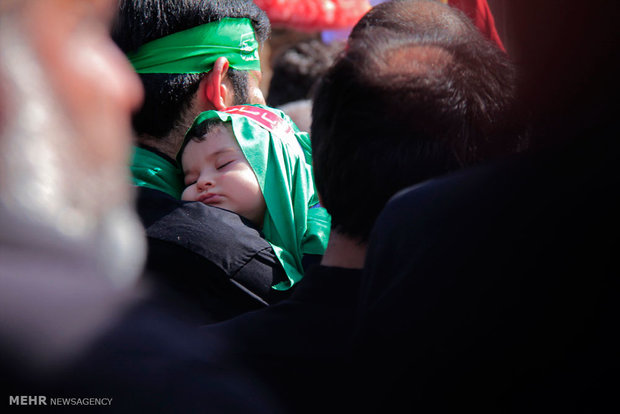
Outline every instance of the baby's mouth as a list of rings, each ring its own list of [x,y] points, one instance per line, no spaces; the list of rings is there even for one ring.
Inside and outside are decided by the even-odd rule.
[[[207,205],[216,204],[222,200],[222,196],[219,195],[214,193],[207,193],[199,196],[197,200]]]

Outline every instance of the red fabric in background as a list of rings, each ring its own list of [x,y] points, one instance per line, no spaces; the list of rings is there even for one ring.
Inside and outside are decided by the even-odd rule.
[[[369,0],[253,0],[257,5],[266,12],[273,27],[283,27],[303,31],[314,32],[328,30],[351,28],[371,7]],[[505,48],[497,32],[493,16],[486,0],[443,0],[441,1],[461,10],[468,15],[483,34],[505,51]]]
[[[448,4],[463,11],[472,19],[474,23],[487,38],[494,42],[505,52],[505,48],[498,34],[493,16],[486,0],[449,0]]]
[[[302,31],[317,31],[348,28],[352,26],[371,8],[368,0],[253,0],[257,5],[267,13],[273,27],[285,27]]]

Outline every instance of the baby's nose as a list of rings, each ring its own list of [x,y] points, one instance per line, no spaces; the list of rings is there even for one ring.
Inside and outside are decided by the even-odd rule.
[[[202,177],[198,180],[197,184],[198,190],[201,191],[205,191],[208,187],[212,186],[212,184],[211,180],[206,177]]]

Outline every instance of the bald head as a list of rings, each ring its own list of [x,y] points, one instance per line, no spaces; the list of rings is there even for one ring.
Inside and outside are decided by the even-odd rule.
[[[353,29],[350,36],[350,41],[362,38],[369,38],[369,29],[381,28],[397,33],[407,33],[429,39],[436,37],[457,37],[477,30],[465,15],[459,11],[434,0],[393,0],[376,5],[361,19]]]
[[[512,107],[515,89],[515,70],[502,51],[482,36],[462,13],[433,1],[411,0],[382,3],[371,10],[354,28],[346,50],[324,77],[315,95],[312,118],[313,154],[316,183],[324,205],[331,215],[334,230],[364,241],[377,215],[389,198],[403,188],[477,162],[513,153],[522,147],[520,136],[505,138],[504,133],[510,126],[508,115]]]

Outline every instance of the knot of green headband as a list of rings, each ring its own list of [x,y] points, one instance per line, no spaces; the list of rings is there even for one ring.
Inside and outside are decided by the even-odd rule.
[[[258,51],[258,42],[251,21],[246,18],[224,18],[222,20],[198,26],[160,38],[142,45],[137,51],[127,55],[137,73],[199,73],[208,72],[213,66],[216,59],[222,56],[227,58],[230,67],[240,70],[253,70],[260,71],[260,61]]]

